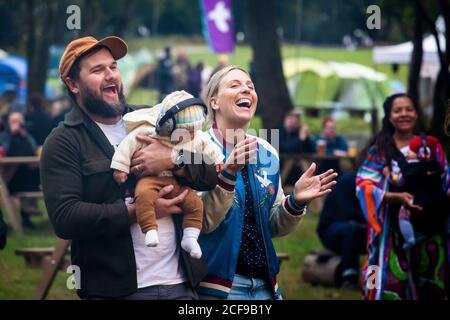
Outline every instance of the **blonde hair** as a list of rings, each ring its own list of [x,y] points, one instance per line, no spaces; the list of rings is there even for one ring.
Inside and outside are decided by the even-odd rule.
[[[219,91],[220,83],[225,76],[229,73],[234,70],[239,70],[245,73],[250,77],[249,73],[244,69],[237,66],[228,66],[221,69],[212,75],[206,87],[204,100],[208,108],[208,117],[207,121],[210,125],[215,119],[215,112],[211,106],[211,102],[212,98],[216,97]]]

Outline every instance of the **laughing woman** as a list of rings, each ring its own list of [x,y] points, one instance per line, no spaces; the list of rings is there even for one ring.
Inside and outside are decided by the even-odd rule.
[[[220,70],[211,77],[206,89],[206,103],[210,109],[213,125],[209,132],[212,140],[221,147],[227,160],[221,181],[227,182],[224,186],[234,197],[232,206],[216,214],[225,218],[211,233],[201,235],[200,242],[209,270],[208,276],[200,283],[198,291],[201,299],[235,299],[240,300],[263,299],[281,299],[276,277],[279,271],[279,264],[271,238],[285,235],[294,230],[299,221],[303,218],[308,202],[329,193],[335,183],[334,179],[337,175],[331,169],[323,174],[314,176],[316,165],[312,164],[296,183],[293,192],[286,197],[281,186],[279,167],[279,158],[276,150],[265,140],[245,133],[255,112],[258,98],[249,75],[245,70],[232,66]]]

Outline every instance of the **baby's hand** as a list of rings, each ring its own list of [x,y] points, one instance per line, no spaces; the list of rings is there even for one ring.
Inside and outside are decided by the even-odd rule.
[[[218,174],[224,169],[224,165],[222,162],[221,164],[217,164],[215,165],[216,173]]]
[[[127,179],[127,173],[116,170],[115,170],[113,174],[114,179],[117,183],[119,185],[124,184]]]

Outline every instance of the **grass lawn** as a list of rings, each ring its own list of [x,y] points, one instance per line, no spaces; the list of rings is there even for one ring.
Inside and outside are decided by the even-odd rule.
[[[313,286],[304,282],[301,276],[301,272],[305,256],[311,251],[323,248],[316,233],[316,228],[318,221],[319,213],[311,209],[296,230],[296,231],[284,237],[274,239],[274,241],[277,252],[284,252],[289,254],[289,260],[282,262],[279,277],[279,286],[282,294],[285,299],[294,300],[311,300],[322,299],[349,300],[360,299],[360,293],[354,291],[332,288],[328,288]]]
[[[56,238],[46,213],[41,216],[31,218],[36,225],[36,229],[32,231],[25,231],[22,235],[12,232],[8,234],[7,244],[4,250],[0,252],[0,300],[17,299],[31,299],[32,296],[38,284],[42,274],[41,270],[35,269],[30,269],[26,267],[24,257],[15,255],[15,250],[19,248],[40,247],[53,247],[56,243]],[[78,299],[74,290],[67,290],[66,283],[69,274],[59,272],[51,289],[48,295],[47,299]],[[45,212],[43,201],[40,201],[39,206],[42,211]]]
[[[282,263],[279,278],[279,284],[283,297],[290,300],[311,299],[359,299],[359,292],[329,288],[315,287],[303,282],[300,275],[304,257],[310,250],[322,248],[315,231],[318,219],[318,213],[311,210],[296,231],[286,237],[274,239],[277,251],[288,253],[290,258]],[[56,239],[46,215],[33,218],[37,227],[35,231],[28,231],[21,235],[14,233],[10,233],[6,248],[0,252],[0,300],[17,299],[30,299],[40,279],[41,271],[26,268],[23,257],[15,255],[14,251],[18,248],[33,247],[47,247],[55,245]],[[69,275],[60,271],[48,295],[48,299],[78,299],[75,291],[67,289],[66,282]]]

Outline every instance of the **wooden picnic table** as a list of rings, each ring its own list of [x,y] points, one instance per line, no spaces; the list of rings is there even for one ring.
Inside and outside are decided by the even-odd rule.
[[[8,183],[20,165],[26,164],[32,166],[39,166],[40,157],[34,156],[28,156],[24,157],[0,157],[0,190],[1,200],[4,208],[11,224],[14,230],[18,232],[23,232],[20,215],[17,215],[15,205],[8,188]]]

